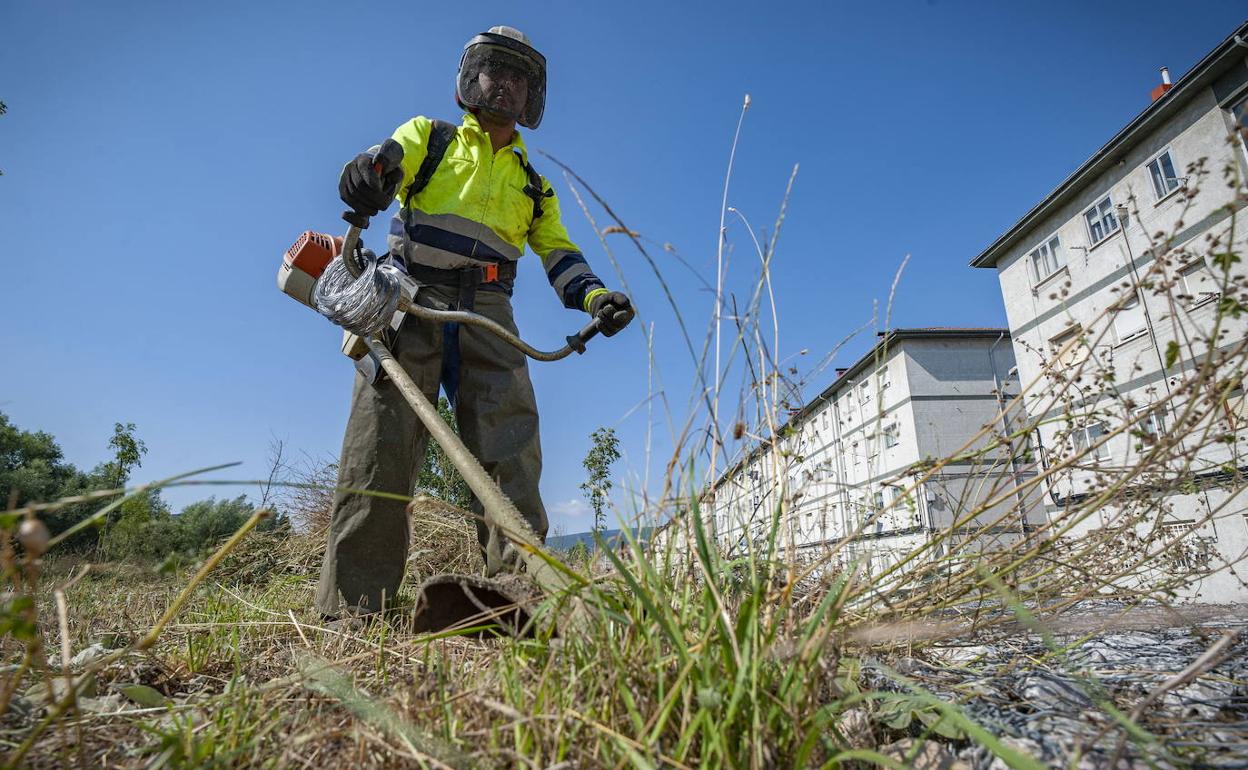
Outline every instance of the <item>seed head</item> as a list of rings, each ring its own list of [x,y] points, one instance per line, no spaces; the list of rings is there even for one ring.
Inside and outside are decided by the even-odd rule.
[[[24,549],[32,556],[37,558],[47,551],[50,537],[47,527],[41,520],[34,518],[28,518],[23,521],[19,528],[18,539]]]

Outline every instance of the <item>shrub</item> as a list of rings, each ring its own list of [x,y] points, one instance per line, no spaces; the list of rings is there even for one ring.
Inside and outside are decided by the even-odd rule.
[[[178,550],[181,538],[178,525],[171,515],[167,505],[160,497],[159,491],[134,496],[119,507],[115,521],[105,530],[100,540],[100,546],[103,553],[109,559],[121,559],[142,560],[162,558]]]

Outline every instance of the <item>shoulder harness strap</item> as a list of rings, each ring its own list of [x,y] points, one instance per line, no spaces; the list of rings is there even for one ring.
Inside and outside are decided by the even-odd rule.
[[[544,198],[554,197],[553,189],[543,192],[543,183],[541,177],[532,166],[517,149],[515,154],[528,176],[528,183],[522,191],[533,200],[533,219],[541,217],[543,213],[541,202]]]
[[[411,199],[426,187],[443,158],[450,144],[456,135],[457,129],[455,125],[448,122],[435,119],[431,121],[432,125],[428,141],[426,154],[405,196],[403,207],[410,208]]]

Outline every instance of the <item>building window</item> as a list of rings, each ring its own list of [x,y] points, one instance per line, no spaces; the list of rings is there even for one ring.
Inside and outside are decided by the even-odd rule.
[[[1080,337],[1083,330],[1080,326],[1066,331],[1050,340],[1050,347],[1054,357],[1051,369],[1057,370],[1071,370],[1077,368],[1087,359],[1087,344]]]
[[[891,380],[889,368],[886,364],[880,368],[878,372],[879,386],[881,390],[887,389],[891,384]]]
[[[1147,165],[1157,201],[1163,198],[1180,187],[1180,180],[1176,174],[1171,154],[1169,148]]]
[[[1147,443],[1154,443],[1164,430],[1163,407],[1145,407],[1134,411],[1137,432],[1145,437]]]
[[[1030,258],[1032,265],[1035,279],[1038,283],[1049,277],[1066,264],[1066,260],[1059,236],[1055,235],[1031,252]]]
[[[1220,288],[1214,276],[1202,258],[1179,269],[1179,275],[1181,280],[1183,294],[1181,298],[1190,306],[1197,305],[1221,296]]]
[[[1073,434],[1074,444],[1077,454],[1090,450],[1090,457],[1095,460],[1103,460],[1109,457],[1108,445],[1104,443],[1096,446],[1104,437],[1107,431],[1104,424],[1097,422],[1076,429]]]
[[[883,430],[883,440],[885,448],[891,448],[899,445],[899,426],[895,423],[885,427]]]
[[[1164,538],[1168,540],[1166,558],[1171,569],[1176,572],[1185,572],[1205,567],[1213,554],[1209,538],[1197,536],[1198,525],[1193,519],[1163,522],[1160,527]]]
[[[1241,142],[1241,148],[1248,151],[1248,98],[1247,96],[1231,107],[1231,111],[1235,126],[1235,130],[1239,134]]]
[[[858,385],[858,399],[860,405],[865,405],[869,403],[871,399],[870,386],[870,379],[865,379]]]
[[[1084,213],[1091,245],[1096,245],[1119,229],[1119,224],[1115,214],[1111,196],[1107,196]]]
[[[892,487],[891,490],[892,503],[895,509],[899,510],[903,509],[910,512],[914,524],[918,525],[918,513],[914,498],[906,493],[899,487]]]
[[[1116,337],[1120,343],[1139,336],[1148,330],[1143,307],[1137,294],[1133,291],[1130,296],[1124,297],[1114,312],[1112,321]]]

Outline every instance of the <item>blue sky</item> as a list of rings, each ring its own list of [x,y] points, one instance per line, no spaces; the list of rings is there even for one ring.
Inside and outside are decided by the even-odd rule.
[[[7,0],[0,8],[0,97],[10,109],[0,120],[1,410],[23,428],[53,432],[71,461],[86,467],[105,459],[113,422],[134,422],[149,448],[138,481],[223,462],[244,462],[222,478],[260,478],[272,439],[315,457],[336,455],[347,413],[352,367],[337,351],[339,331],[275,290],[274,275],[283,251],[303,229],[341,231],[336,182],[342,163],[416,113],[458,121],[452,84],[462,44],[495,23],[521,27],[549,59],[550,83],[545,123],[525,141],[571,165],[646,239],[700,346],[712,309],[716,240],[725,167],[744,94],[751,94],[728,199],[757,229],[771,229],[793,165],[800,165],[773,269],[781,329],[780,355],[803,371],[872,314],[905,254],[911,257],[895,299],[893,326],[1004,324],[995,273],[970,269],[966,263],[1146,105],[1162,64],[1177,78],[1242,21],[1243,2],[1159,3],[925,3],[571,2],[442,4],[316,2],[207,4]],[[650,393],[647,349],[641,323],[576,359],[531,368],[543,417],[544,495],[555,527],[571,533],[590,526],[578,486],[591,430],[615,426],[626,450],[619,480],[635,486],[649,465],[652,490],[671,452],[669,423]],[[678,429],[687,414],[693,368],[658,282],[635,249],[617,235],[610,242],[654,338],[656,373]],[[560,306],[531,253],[522,262],[515,302],[520,329],[538,346],[552,347],[586,319]],[[554,163],[535,155],[535,165],[556,184],[571,233],[609,285],[616,275]],[[728,290],[746,298],[757,270],[746,228],[730,217]],[[850,341],[832,366],[848,364],[870,346],[869,335]],[[727,376],[726,412],[736,403],[741,375]],[[178,506],[209,493],[194,488],[167,495]],[[831,368],[809,379],[808,394],[827,384]],[[375,226],[365,240],[382,247],[382,228]],[[673,244],[693,272],[661,248]]]

